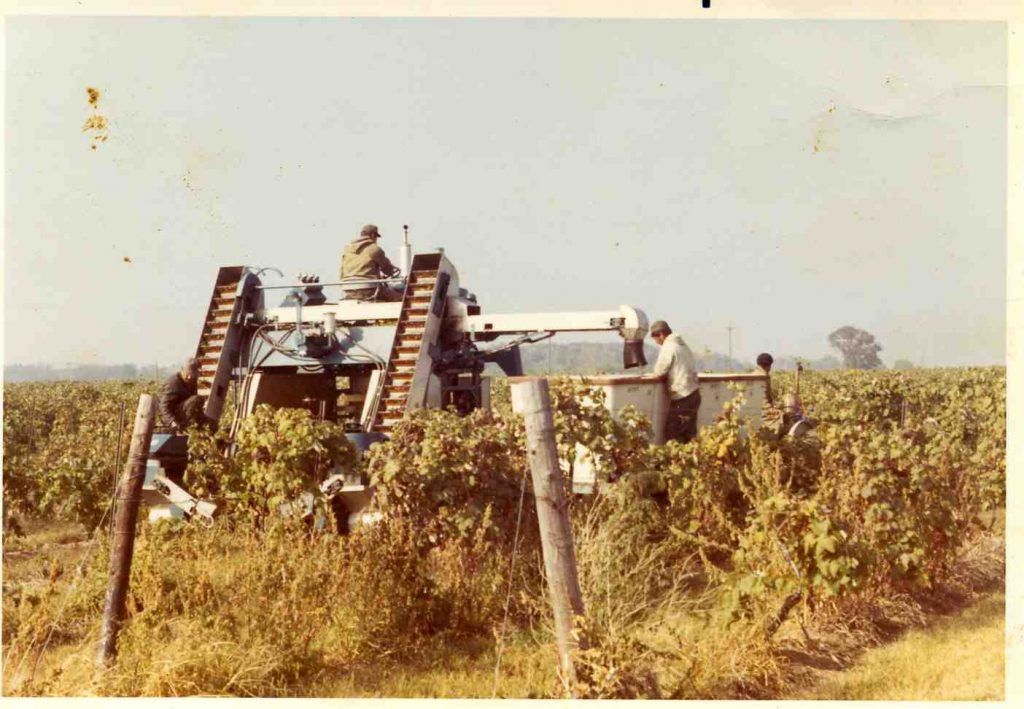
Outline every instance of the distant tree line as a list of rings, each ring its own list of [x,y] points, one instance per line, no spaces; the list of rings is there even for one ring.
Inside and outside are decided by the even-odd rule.
[[[124,364],[109,365],[91,364],[71,364],[61,367],[45,364],[12,364],[4,365],[3,372],[4,382],[51,381],[71,380],[81,381],[151,379],[166,375],[173,371],[173,365],[146,365]]]
[[[578,342],[562,343],[545,341],[521,347],[521,354],[525,373],[534,375],[575,373],[579,374],[622,373],[622,342]],[[869,332],[850,326],[844,326],[829,334],[827,342],[840,353],[842,359],[832,355],[812,359],[773,353],[775,370],[794,370],[798,361],[811,370],[855,369],[876,369],[884,366],[877,353],[883,348]],[[86,364],[65,366],[12,364],[4,366],[4,380],[8,382],[65,380],[149,379],[167,376],[176,365],[138,365],[132,364],[102,365]],[[699,371],[728,372],[752,371],[755,362],[736,359],[705,349],[694,353]],[[645,355],[651,368],[658,357],[658,346],[648,342],[645,346]],[[906,359],[897,359],[893,369],[911,369],[915,365]]]
[[[821,371],[828,370],[836,370],[844,368],[841,360],[835,356],[829,355],[814,359],[789,355],[781,356],[777,356],[773,355],[774,359],[772,370],[795,370],[798,362],[808,369]]]

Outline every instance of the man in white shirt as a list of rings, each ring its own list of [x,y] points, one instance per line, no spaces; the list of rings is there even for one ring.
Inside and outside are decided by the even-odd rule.
[[[697,435],[697,416],[701,400],[694,356],[692,352],[678,334],[673,334],[671,329],[665,321],[659,320],[652,323],[650,332],[653,340],[661,347],[654,371],[655,377],[665,377],[671,401],[665,428],[665,440],[677,440],[685,444]]]

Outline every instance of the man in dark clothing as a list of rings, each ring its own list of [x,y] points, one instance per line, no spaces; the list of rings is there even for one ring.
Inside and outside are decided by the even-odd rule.
[[[773,364],[773,357],[768,353],[762,353],[757,356],[756,363],[757,367],[756,371],[770,377],[770,372]],[[770,380],[769,378],[766,384],[766,401],[769,405],[774,403],[774,398]]]
[[[193,425],[205,426],[212,429],[216,423],[205,415],[205,398],[197,394],[199,363],[195,358],[189,358],[180,371],[170,376],[163,385],[159,401],[160,414],[165,424],[182,431]]]
[[[770,378],[770,372],[774,361],[772,356],[768,353],[762,353],[757,356],[756,362],[757,366],[753,373],[763,374],[766,378],[765,387],[765,398],[761,408],[761,425],[780,436],[785,434],[783,410],[776,404]]]
[[[359,237],[347,245],[343,253],[340,272],[340,277],[343,282],[349,280],[378,280],[397,277],[400,273],[377,244],[380,234],[376,225],[370,224],[363,227]],[[387,284],[369,284],[365,287],[346,291],[349,296],[361,300],[402,301],[403,297],[402,291],[394,289]]]

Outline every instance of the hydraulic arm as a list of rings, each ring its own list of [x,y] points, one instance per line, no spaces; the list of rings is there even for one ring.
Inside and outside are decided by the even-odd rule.
[[[629,368],[646,364],[643,352],[643,341],[648,329],[647,317],[642,311],[627,305],[622,305],[616,310],[534,313],[481,314],[455,316],[446,320],[446,327],[449,331],[465,333],[474,341],[490,341],[502,335],[540,333],[603,331],[617,331],[624,340],[624,367]]]

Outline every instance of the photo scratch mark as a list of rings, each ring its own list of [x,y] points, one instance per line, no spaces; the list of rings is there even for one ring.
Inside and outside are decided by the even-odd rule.
[[[816,154],[828,150],[833,150],[835,146],[834,133],[835,135],[835,120],[834,116],[836,109],[836,104],[830,101],[826,109],[825,113],[821,115],[817,122],[817,126],[814,131],[814,138],[812,144],[812,151]]]
[[[91,130],[98,131],[106,131],[108,126],[107,119],[101,115],[95,115],[87,119],[83,127],[83,131],[87,131]]]
[[[86,90],[88,101],[93,110],[93,114],[85,122],[81,131],[90,134],[90,148],[95,151],[99,144],[107,141],[109,136],[109,123],[107,118],[98,111],[98,103],[101,93],[97,88],[87,86]]]

